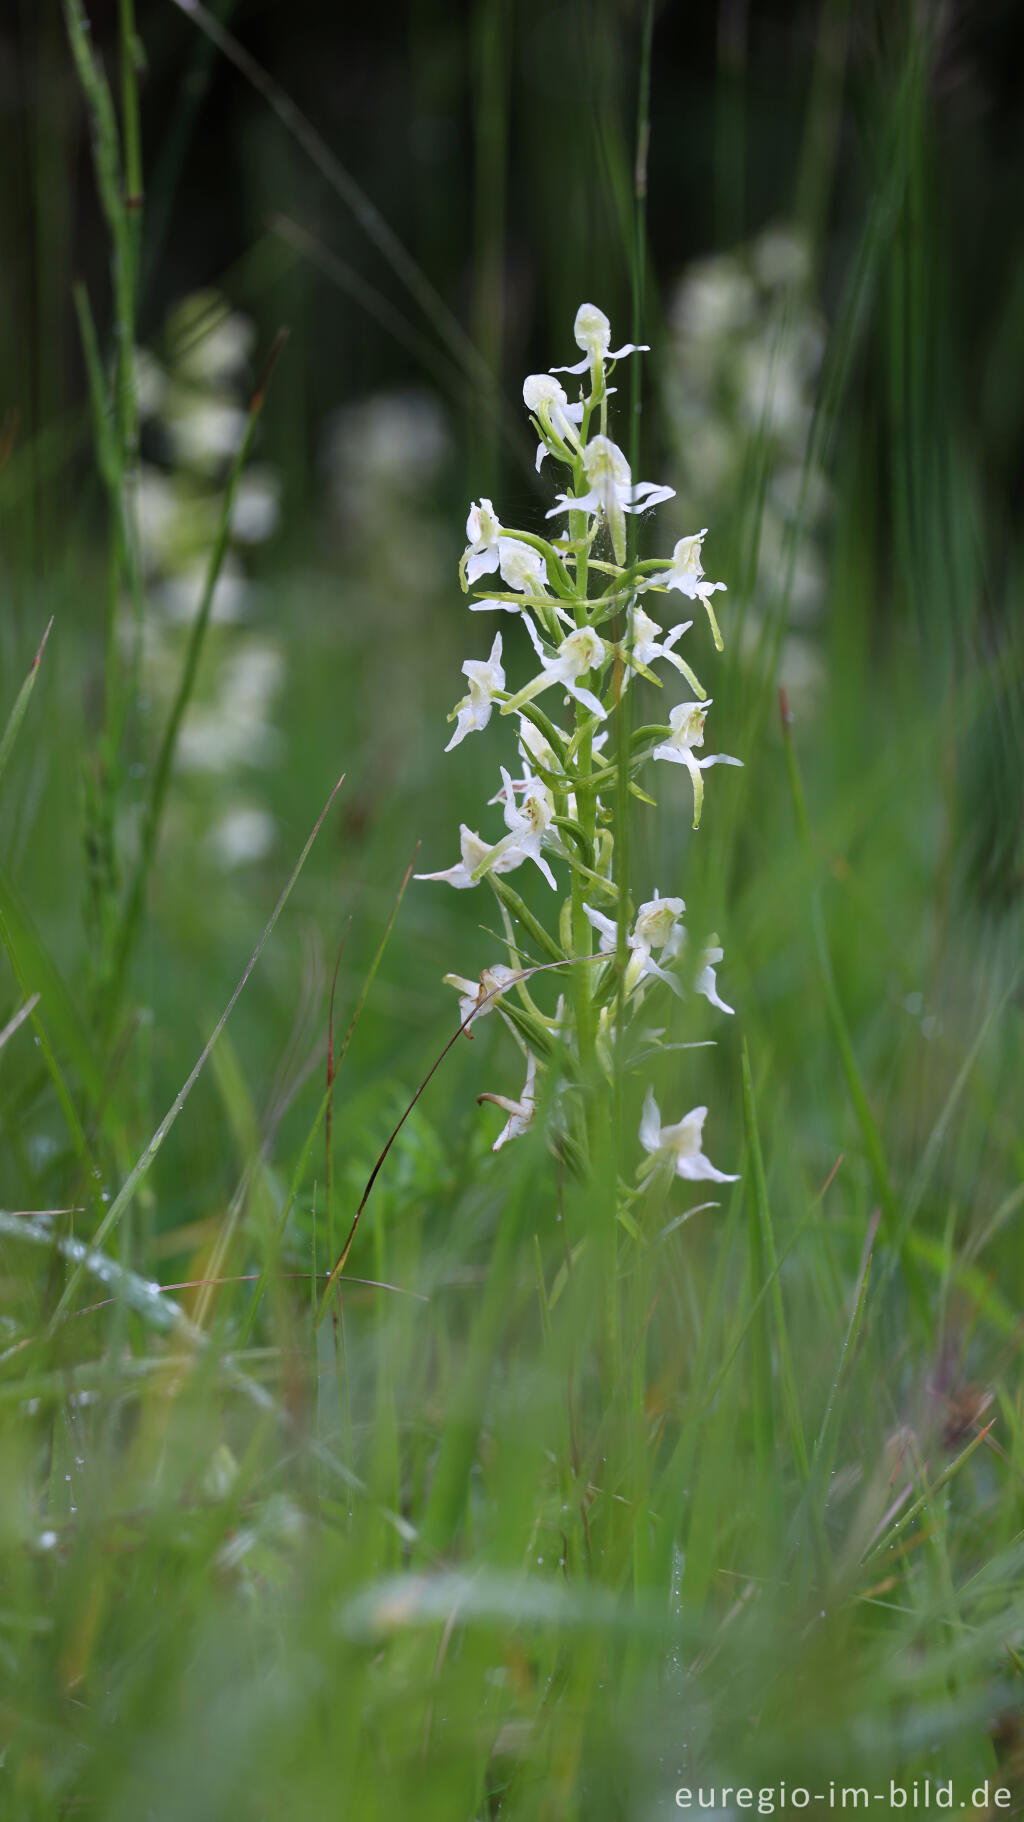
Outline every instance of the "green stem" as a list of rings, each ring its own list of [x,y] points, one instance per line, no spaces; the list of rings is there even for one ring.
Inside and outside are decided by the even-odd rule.
[[[148,879],[155,859],[164,807],[184,715],[191,699],[220,574],[229,541],[232,511],[239,483],[251,449],[264,400],[267,383],[285,338],[283,330],[275,340],[265,373],[251,400],[245,432],[232,467],[223,498],[219,524],[208,566],[202,597],[193,623],[178,688],[167,723],[154,770],[153,782],[143,822],[138,857],[127,898],[115,959],[112,1004],[117,1004],[116,988],[124,978],[144,906]]]
[[[572,989],[582,1081],[586,1087],[593,1079],[596,1056],[592,971],[585,965],[573,970]],[[581,869],[573,865],[571,886],[573,952],[576,959],[586,963],[592,954],[593,932],[584,908],[586,885]],[[577,626],[585,626],[587,619],[588,556],[586,514],[572,513],[570,517],[570,536],[580,547],[576,557],[574,611]],[[583,781],[592,774],[592,717],[586,708],[577,703],[575,711],[576,731],[574,742],[577,769]],[[596,794],[592,786],[581,782],[576,791],[577,820],[592,851],[596,832]],[[587,1127],[591,1128],[592,1102],[587,1098]],[[583,464],[578,464],[576,490],[580,490]]]
[[[644,12],[639,71],[635,146],[632,269],[632,338],[635,345],[641,344],[645,311],[647,173],[650,132],[650,99],[653,28],[653,0],[647,0]],[[618,790],[616,801],[615,840],[616,867],[621,882],[628,880],[629,812],[628,786],[631,768],[631,698],[622,685],[626,679],[620,670],[616,756]],[[625,1005],[625,972],[628,959],[628,892],[624,889],[619,892],[616,953],[619,972],[619,988],[616,1021],[618,1039],[616,1046],[616,1105],[621,1106],[621,1055]],[[634,483],[639,470],[642,403],[642,367],[638,356],[633,358],[630,376],[630,462]],[[627,568],[631,576],[637,571],[638,517],[632,513],[627,522]]]

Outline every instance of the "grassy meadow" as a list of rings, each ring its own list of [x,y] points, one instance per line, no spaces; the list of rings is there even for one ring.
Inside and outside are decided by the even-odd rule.
[[[1024,421],[1024,155],[1014,9],[821,0],[799,7],[606,0],[413,0],[378,20],[303,0],[284,10],[253,0],[38,0],[3,22],[0,381],[0,1820],[130,1822],[652,1822],[690,1810],[788,1816],[840,1807],[1024,1815],[1024,1193],[1022,425]],[[655,765],[614,826],[633,901],[681,896],[690,930],[717,934],[725,1020],[696,992],[662,998],[643,1065],[617,1057],[585,1156],[551,1137],[549,1100],[516,1143],[492,1149],[522,1071],[499,1017],[461,1034],[449,971],[473,979],[507,952],[497,895],[412,880],[456,860],[460,823],[497,832],[501,720],[446,754],[463,659],[483,656],[500,621],[512,690],[531,674],[507,618],[471,615],[457,574],[471,499],[546,537],[552,464],[536,474],[522,377],[576,357],[572,319],[587,298],[650,352],[617,367],[611,433],[675,499],[630,521],[631,563],[704,526],[725,650],[696,610],[686,653],[714,697],[714,749],[744,762],[710,774],[700,829],[679,768]],[[637,1197],[641,1105],[652,1082],[666,1121],[706,1103],[708,1154],[736,1183],[661,1181]],[[523,957],[552,895],[523,868]],[[632,686],[637,722],[662,720],[653,684]],[[529,987],[549,1017],[562,984],[552,968]]]

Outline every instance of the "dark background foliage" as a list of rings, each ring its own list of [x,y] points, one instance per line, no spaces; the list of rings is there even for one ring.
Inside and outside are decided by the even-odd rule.
[[[313,124],[459,316],[493,343],[507,381],[545,354],[581,295],[594,292],[621,322],[629,297],[625,193],[631,160],[639,34],[638,8],[600,0],[451,5],[435,0],[375,9],[221,0],[219,15]],[[298,330],[287,386],[290,424],[306,433],[292,455],[310,462],[322,414],[349,396],[419,373],[417,364],[370,311],[284,252],[274,228],[286,216],[402,308],[392,274],[251,85],[219,55],[172,0],[142,0],[136,19],[145,57],[146,270],[140,305],[141,339],[158,336],[168,305],[197,286],[224,285],[258,315],[267,340],[284,314]],[[845,84],[833,183],[821,203],[823,293],[834,302],[864,212],[892,152],[879,116],[900,78],[908,31],[905,7],[746,4],[731,0],[719,6],[656,8],[648,225],[652,274],[665,283],[692,257],[740,241],[799,201],[807,103],[813,75]],[[1019,109],[1024,35],[1018,7],[991,3],[924,7],[932,55],[924,86],[926,186],[909,233],[928,242],[930,382],[952,392],[967,436],[983,455],[985,504],[1009,517],[1020,502],[1024,275],[1018,228],[1024,202],[1024,117]],[[98,282],[107,256],[87,153],[87,131],[55,4],[11,3],[2,28],[3,348],[6,401],[27,431],[80,401],[82,381],[67,290],[73,271]],[[117,6],[106,0],[90,8],[96,42],[111,53]],[[884,381],[865,351],[859,377],[869,396],[884,394]],[[816,52],[831,32],[834,48],[816,67]]]

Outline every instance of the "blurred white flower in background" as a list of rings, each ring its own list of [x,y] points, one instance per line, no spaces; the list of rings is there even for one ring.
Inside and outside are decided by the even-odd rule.
[[[256,327],[213,291],[187,296],[169,315],[162,338],[162,359],[144,348],[137,351],[135,372],[143,431],[143,453],[136,499],[140,553],[147,584],[147,612],[142,649],[143,685],[160,726],[177,691],[189,633],[202,599],[222,511],[226,474],[246,432],[250,360],[256,345]],[[241,476],[231,513],[228,548],[217,581],[198,679],[179,737],[178,762],[193,783],[179,798],[180,811],[170,836],[228,869],[261,861],[273,847],[276,826],[265,805],[251,798],[253,771],[276,761],[284,744],[272,716],[285,674],[283,651],[275,639],[248,626],[259,600],[247,567],[250,553],[274,534],[280,515],[280,482],[272,466],[256,463]],[[205,779],[216,782],[216,789],[201,788]]]
[[[189,294],[175,309],[168,321],[167,334],[173,364],[178,378],[203,390],[231,388],[245,375],[256,346],[256,328],[248,318],[232,310],[220,293],[210,290]]]
[[[672,308],[675,329],[691,343],[714,344],[722,337],[747,328],[755,316],[757,301],[755,285],[734,256],[726,254],[695,262],[689,269],[679,288]]]
[[[404,508],[421,507],[428,498],[450,453],[450,439],[442,407],[429,393],[411,390],[377,393],[339,409],[329,421],[325,446],[325,467],[331,506],[340,525],[370,547],[377,541],[387,516],[400,516]]]
[[[162,412],[174,462],[203,473],[217,474],[237,452],[245,434],[247,415],[243,408],[192,389],[187,390],[173,386],[168,389],[163,403]]]
[[[787,618],[779,653],[779,678],[806,714],[820,698],[824,674],[816,633],[824,605],[826,576],[822,545],[831,496],[826,476],[813,459],[810,443],[818,375],[824,348],[824,322],[811,296],[812,262],[807,240],[797,228],[782,223],[768,228],[746,247],[695,262],[684,274],[669,309],[675,335],[667,387],[668,421],[674,433],[679,499],[690,522],[724,517],[733,502],[751,498],[745,476],[754,450],[765,481],[756,560],[749,568],[759,578],[740,630],[740,656],[763,661],[763,632],[779,577],[788,577]],[[741,544],[749,528],[735,525],[735,537]]]
[[[270,766],[280,757],[284,739],[270,718],[283,679],[284,661],[277,644],[251,636],[222,662],[220,684],[216,698],[207,706],[199,705],[183,726],[179,747],[181,765],[222,774],[247,767]]]
[[[342,407],[329,416],[322,448],[322,473],[328,518],[325,529],[333,547],[341,611],[334,611],[329,637],[332,665],[341,659],[360,682],[349,698],[351,752],[361,754],[358,785],[374,805],[419,748],[417,735],[426,714],[423,680],[439,662],[439,650],[457,635],[443,603],[450,599],[451,527],[439,511],[439,498],[454,451],[446,413],[437,396],[412,388],[376,392]]]
[[[154,597],[170,620],[180,625],[191,625],[199,608],[206,582],[208,561],[198,556],[184,562],[172,573],[161,578],[153,590]],[[241,564],[229,554],[222,564],[215,587],[211,610],[212,623],[216,625],[237,624],[246,620],[252,595],[252,587]]]
[[[232,538],[246,545],[256,545],[270,538],[277,529],[280,517],[280,483],[276,472],[264,464],[248,468],[242,475],[231,512],[230,527]]]
[[[234,867],[250,864],[263,860],[273,849],[276,838],[276,826],[273,816],[267,811],[251,805],[243,804],[229,810],[212,824],[205,839],[207,849],[215,859],[225,866]]]
[[[158,572],[170,562],[179,520],[179,506],[176,490],[171,477],[150,464],[142,463],[140,467],[135,497],[136,522],[143,563],[147,573]]]
[[[167,386],[167,375],[162,365],[150,350],[140,347],[135,349],[134,378],[137,404],[140,416],[143,420],[154,417],[161,409]]]
[[[784,224],[778,224],[763,231],[751,248],[751,261],[758,283],[767,288],[808,283],[812,275],[810,249],[806,239],[797,228]]]

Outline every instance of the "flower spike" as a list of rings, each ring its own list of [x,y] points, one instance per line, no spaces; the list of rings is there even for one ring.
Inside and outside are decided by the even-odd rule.
[[[561,533],[542,536],[505,526],[488,496],[471,503],[459,573],[472,613],[498,611],[520,619],[536,662],[523,682],[513,668],[519,657],[495,635],[487,658],[467,658],[460,667],[468,688],[448,717],[455,725],[445,752],[511,716],[509,750],[489,806],[501,807],[505,827],[496,841],[461,823],[459,860],[447,869],[415,876],[465,890],[489,880],[499,902],[509,962],[484,968],[478,979],[453,972],[443,978],[458,994],[463,1029],[496,1008],[526,1057],[526,1078],[519,1098],[482,1093],[507,1116],[494,1152],[528,1129],[537,1117],[539,1071],[557,1068],[550,1095],[560,1152],[572,1169],[586,1169],[595,1126],[584,1098],[615,1079],[625,1043],[629,1069],[665,1039],[665,1027],[638,1021],[663,990],[682,1001],[690,987],[723,1015],[733,1011],[718,992],[716,969],[723,955],[714,935],[691,961],[683,898],[654,892],[621,922],[630,887],[617,846],[611,797],[624,789],[650,805],[640,777],[649,759],[683,765],[692,779],[695,829],[701,820],[706,768],[741,762],[727,754],[701,754],[710,700],[681,651],[691,619],[663,626],[649,609],[656,595],[673,591],[704,605],[718,649],[722,641],[711,599],[725,584],[707,580],[701,559],[705,531],[677,540],[671,559],[627,565],[627,519],[675,497],[672,487],[634,479],[629,459],[608,433],[611,363],[647,348],[630,342],[613,349],[609,317],[592,303],[583,303],[572,329],[581,360],[526,377],[521,395],[537,438],[536,471],[552,456],[570,475],[546,517],[564,522]],[[677,1124],[665,1126],[649,1089],[638,1134],[647,1159],[640,1172],[640,1192],[658,1177],[733,1181],[708,1161],[701,1146],[705,1107],[695,1107]],[[693,696],[670,709],[667,726],[614,742],[615,715],[635,677],[661,687],[666,664],[683,676]],[[502,878],[530,861],[557,897],[555,918],[546,920]],[[567,966],[553,1017],[532,999],[525,983],[535,972]],[[584,380],[573,399],[558,375],[568,372]],[[554,864],[568,872],[572,890],[564,894]],[[516,681],[507,687],[506,662]]]

